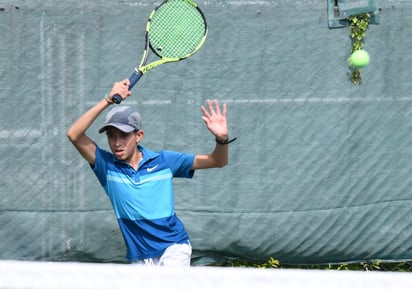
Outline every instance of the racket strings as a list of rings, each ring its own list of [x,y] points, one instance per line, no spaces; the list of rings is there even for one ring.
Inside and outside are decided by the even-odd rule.
[[[150,44],[153,50],[161,57],[174,58],[183,58],[193,53],[198,49],[204,38],[206,33],[206,23],[200,11],[195,7],[186,1],[178,0],[170,0],[158,8],[152,16],[148,33]]]

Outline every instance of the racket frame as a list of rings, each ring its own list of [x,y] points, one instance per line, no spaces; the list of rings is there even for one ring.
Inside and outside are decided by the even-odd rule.
[[[190,0],[181,0],[188,3],[196,8],[202,17],[205,25],[205,29],[204,34],[201,40],[195,49],[191,52],[181,57],[175,58],[164,57],[157,53],[156,49],[153,48],[150,43],[149,34],[152,20],[155,14],[160,7],[165,4],[169,1],[177,1],[175,0],[166,0],[161,3],[153,10],[149,16],[146,26],[145,33],[145,46],[139,66],[135,68],[133,73],[129,78],[130,83],[129,90],[131,90],[141,77],[150,70],[156,67],[166,63],[177,62],[188,58],[197,52],[203,45],[206,39],[208,31],[207,23],[204,15],[196,3]],[[160,58],[160,59],[147,64],[149,53],[149,48],[154,54]],[[112,101],[117,104],[121,103],[122,99],[120,95],[115,95],[112,97]]]

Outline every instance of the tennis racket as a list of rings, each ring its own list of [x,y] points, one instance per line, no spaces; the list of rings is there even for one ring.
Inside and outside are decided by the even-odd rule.
[[[129,79],[130,83],[129,90],[131,90],[141,77],[150,70],[162,64],[167,63],[180,61],[191,56],[199,50],[205,42],[207,34],[207,24],[204,16],[202,12],[196,4],[190,0],[167,0],[163,2],[152,11],[147,22],[145,36],[145,47],[141,61]],[[159,58],[146,65],[149,53],[149,48]],[[117,104],[121,103],[122,99],[119,94],[112,96],[112,101]]]

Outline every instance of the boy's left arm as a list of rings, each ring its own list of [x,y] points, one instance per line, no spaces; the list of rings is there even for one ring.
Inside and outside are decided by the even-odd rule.
[[[203,114],[202,118],[204,121],[208,129],[214,136],[216,140],[216,144],[214,150],[209,154],[204,154],[196,155],[192,168],[193,170],[200,169],[213,168],[220,167],[224,167],[228,162],[228,153],[229,151],[228,146],[229,138],[228,130],[226,114],[227,112],[227,107],[225,103],[223,105],[223,110],[220,109],[218,101],[216,100],[213,101],[214,107],[211,101],[207,99],[207,108],[201,105],[201,110]]]

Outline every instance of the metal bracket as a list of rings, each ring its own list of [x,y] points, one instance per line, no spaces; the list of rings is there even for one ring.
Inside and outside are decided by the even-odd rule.
[[[327,0],[328,6],[328,24],[329,28],[337,28],[349,26],[349,22],[348,18],[351,16],[360,14],[369,13],[371,14],[370,24],[379,24],[379,10],[376,3],[376,0]]]

